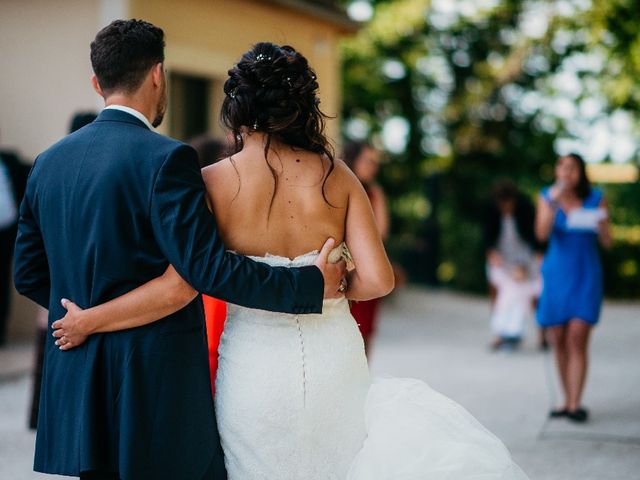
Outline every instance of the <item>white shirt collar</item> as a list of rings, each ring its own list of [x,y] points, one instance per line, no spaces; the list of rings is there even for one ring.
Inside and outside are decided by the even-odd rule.
[[[151,130],[153,130],[153,127],[147,118],[140,112],[132,108],[125,106],[121,105],[113,105],[105,106],[104,110],[109,109],[119,110],[127,113],[135,117],[141,121]]]

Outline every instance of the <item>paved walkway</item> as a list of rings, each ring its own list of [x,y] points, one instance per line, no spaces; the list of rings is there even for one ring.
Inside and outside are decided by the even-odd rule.
[[[610,303],[605,306],[602,323],[595,332],[592,349],[592,366],[584,401],[592,413],[592,422],[578,427],[563,420],[546,421],[546,412],[558,397],[552,356],[536,351],[533,335],[527,340],[522,351],[509,354],[488,352],[488,305],[483,299],[444,292],[436,292],[412,288],[397,294],[385,304],[377,342],[373,345],[371,368],[374,375],[388,375],[420,378],[463,405],[507,444],[517,461],[533,480],[640,480],[640,315],[640,303]],[[30,381],[27,372],[33,355],[27,345],[0,351],[0,479],[22,480],[48,478],[31,472],[34,435],[25,429]]]

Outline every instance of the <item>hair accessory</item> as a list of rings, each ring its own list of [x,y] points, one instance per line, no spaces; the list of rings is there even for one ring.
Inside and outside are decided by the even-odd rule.
[[[258,128],[258,123],[257,118],[254,122],[253,127],[254,130],[257,130]]]
[[[291,87],[292,85],[291,81],[291,77],[286,77],[285,82],[287,85],[287,86]]]
[[[264,54],[261,53],[256,56],[256,60],[259,61],[271,61],[272,57],[268,55]]]
[[[234,89],[229,92],[228,95],[230,98],[235,99],[236,95],[236,90],[238,90],[234,88]]]

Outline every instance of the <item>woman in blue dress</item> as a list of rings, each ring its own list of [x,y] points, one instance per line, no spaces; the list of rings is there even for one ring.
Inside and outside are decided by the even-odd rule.
[[[540,241],[548,241],[548,248],[542,264],[543,290],[539,303],[537,317],[540,326],[547,329],[550,341],[554,347],[557,366],[565,397],[565,404],[550,412],[551,418],[565,417],[577,422],[585,422],[589,414],[580,402],[585,382],[588,360],[588,344],[591,331],[599,319],[603,293],[602,271],[598,248],[598,243],[605,247],[610,247],[611,239],[605,200],[601,191],[591,186],[587,176],[584,160],[578,154],[569,154],[558,158],[555,170],[556,182],[550,187],[543,189],[539,198],[536,219],[536,235]]]

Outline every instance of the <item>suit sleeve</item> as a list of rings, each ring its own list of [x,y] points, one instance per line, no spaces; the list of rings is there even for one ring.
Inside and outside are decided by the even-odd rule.
[[[29,184],[25,197],[21,203],[17,237],[14,255],[14,280],[15,286],[19,293],[29,298],[48,310],[50,303],[50,274],[48,262],[41,231],[31,208],[29,194]]]
[[[287,313],[321,313],[324,285],[320,270],[314,266],[298,268],[274,268],[238,255],[227,252],[218,232],[214,217],[206,205],[205,189],[195,151],[184,144],[172,152],[165,161],[156,178],[151,199],[150,214],[155,237],[164,254],[180,275],[198,291],[229,302],[247,307]]]

